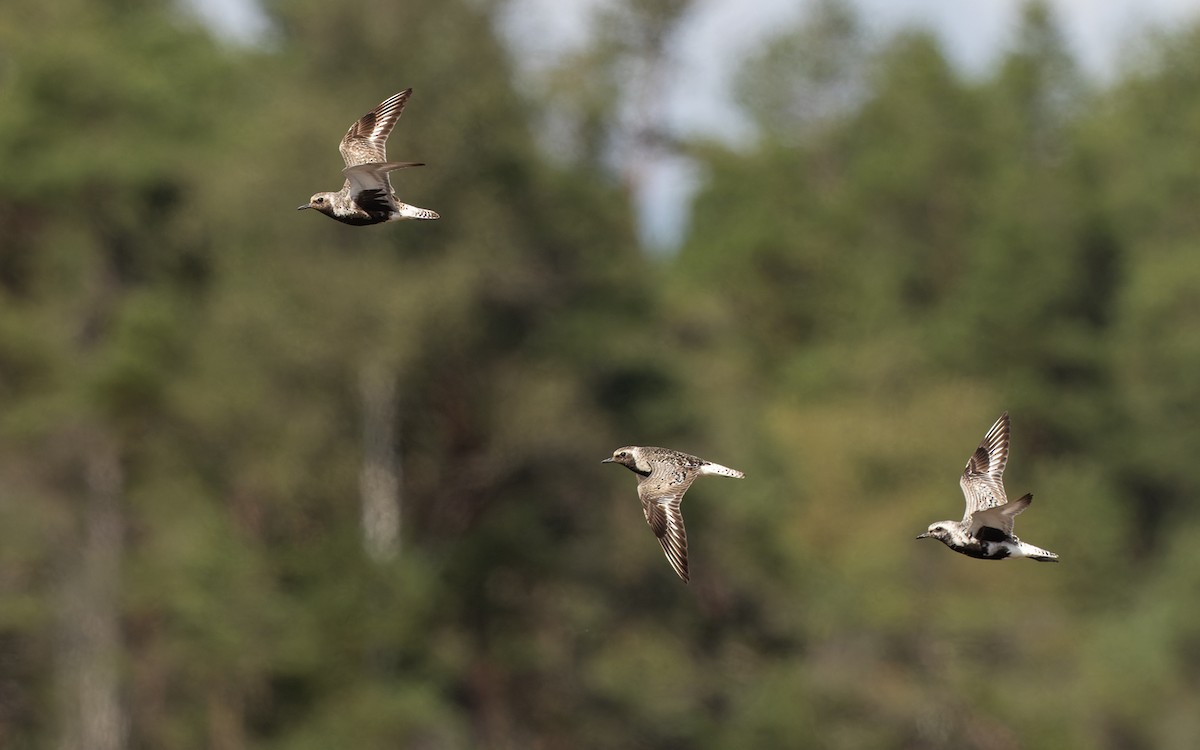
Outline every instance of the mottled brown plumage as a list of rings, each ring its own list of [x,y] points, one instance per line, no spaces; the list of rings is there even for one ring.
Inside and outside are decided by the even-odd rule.
[[[659,541],[670,565],[685,583],[689,581],[686,532],[680,508],[682,497],[696,478],[703,474],[712,474],[743,479],[744,473],[678,451],[656,447],[628,446],[619,449],[602,462],[622,464],[638,475],[638,492],[646,519]]]
[[[389,175],[394,170],[425,165],[418,162],[387,162],[386,141],[399,118],[412,91],[407,89],[389,98],[352,124],[341,141],[339,149],[345,164],[345,183],[340,191],[315,193],[299,210],[312,208],[340,222],[353,225],[367,225],[407,219],[429,220],[440,218],[436,212],[400,202],[395,197]]]

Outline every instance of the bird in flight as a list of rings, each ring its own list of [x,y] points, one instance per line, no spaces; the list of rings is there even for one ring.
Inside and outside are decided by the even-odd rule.
[[[959,482],[967,504],[962,521],[945,520],[933,523],[917,539],[936,538],[954,551],[979,559],[999,560],[1011,557],[1026,557],[1034,560],[1058,562],[1058,555],[1022,541],[1013,534],[1014,518],[1032,504],[1032,494],[1026,494],[1014,501],[1008,502],[1003,484],[1003,474],[1009,454],[1010,422],[1008,413],[1004,412],[991,427],[967,463]]]
[[[417,162],[388,162],[386,154],[386,142],[412,92],[411,88],[393,95],[351,125],[341,142],[339,149],[345,163],[345,184],[339,192],[316,192],[307,204],[299,206],[298,210],[312,208],[340,222],[352,225],[368,225],[409,219],[430,220],[440,218],[436,212],[398,201],[391,186],[389,172],[402,168],[424,166]]]
[[[683,495],[699,475],[716,475],[744,479],[744,473],[679,451],[657,447],[628,446],[616,450],[610,458],[603,459],[601,463],[617,463],[625,466],[638,475],[638,492],[647,522],[655,533],[672,568],[685,583],[689,582],[686,533],[680,507]]]

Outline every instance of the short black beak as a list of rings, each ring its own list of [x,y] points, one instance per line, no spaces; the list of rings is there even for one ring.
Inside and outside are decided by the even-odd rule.
[[[297,210],[302,210],[307,209],[312,207],[308,204],[298,206]]]
[[[609,458],[604,459],[600,462],[602,463],[608,463],[613,462],[613,457],[609,457]]]
[[[915,539],[919,540],[920,539],[927,538],[931,535],[927,532],[919,534]]]

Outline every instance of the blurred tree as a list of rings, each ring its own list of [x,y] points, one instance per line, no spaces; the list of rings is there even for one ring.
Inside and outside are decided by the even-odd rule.
[[[859,62],[859,103],[854,110],[833,108],[819,126],[793,127],[790,141],[784,139],[776,125],[764,122],[762,146],[750,153],[713,150],[707,164],[713,175],[697,200],[692,238],[680,252],[680,276],[712,284],[719,279],[737,282],[719,284],[715,294],[729,303],[738,339],[755,348],[760,367],[784,367],[790,358],[780,353],[778,342],[842,341],[848,336],[870,336],[882,326],[925,316],[950,294],[963,261],[959,238],[980,209],[970,188],[981,180],[985,155],[974,131],[981,123],[980,104],[964,84],[957,80],[930,35],[913,33],[894,39],[871,64]],[[788,79],[786,66],[752,78]],[[801,27],[800,36],[819,33],[820,25]],[[850,85],[839,79],[828,83],[840,92]],[[846,21],[838,29],[855,27]]]
[[[1200,488],[1184,453],[1200,436],[1200,391],[1193,375],[1200,356],[1195,288],[1200,272],[1192,238],[1198,228],[1194,207],[1200,197],[1200,177],[1192,167],[1198,147],[1192,135],[1200,118],[1200,101],[1195,84],[1200,74],[1196,27],[1146,41],[1148,55],[1105,97],[1081,135],[1093,170],[1086,176],[1099,194],[1124,252],[1117,267],[1121,283],[1113,299],[1098,300],[1113,328],[1114,380],[1121,396],[1119,407],[1128,418],[1118,434],[1109,434],[1109,455],[1128,493],[1136,549],[1150,556],[1165,543],[1178,522],[1197,519],[1191,499]]]
[[[6,83],[0,123],[0,152],[7,168],[0,180],[0,231],[6,238],[0,266],[0,310],[12,335],[0,356],[0,370],[17,374],[3,381],[12,434],[33,473],[21,502],[51,506],[73,520],[44,526],[22,567],[47,567],[55,576],[41,584],[59,591],[45,602],[56,607],[10,632],[6,640],[17,652],[54,653],[53,683],[29,685],[29,695],[54,695],[55,722],[39,735],[63,748],[115,749],[126,746],[130,712],[122,684],[124,569],[130,527],[129,494],[149,463],[147,438],[164,424],[165,389],[188,356],[187,326],[208,278],[207,233],[190,211],[190,194],[195,185],[218,92],[229,71],[208,36],[183,24],[168,6],[153,1],[113,6],[67,2],[16,9],[0,32]],[[34,716],[50,710],[46,698],[24,704]],[[31,734],[16,733],[14,745],[33,743]],[[53,637],[51,649],[36,644]]]
[[[677,88],[684,62],[681,46],[697,5],[693,0],[626,0],[580,7],[579,12],[588,14],[589,38],[539,71],[527,71],[520,77],[531,84],[521,87],[536,90],[538,139],[542,149],[553,157],[587,166],[610,179],[619,179],[625,191],[624,198],[637,210],[641,242],[648,250],[673,245],[673,222],[664,219],[658,206],[652,207],[655,183],[692,166],[683,148],[673,93]]]
[[[1118,410],[1096,410],[1095,403],[1114,403],[1110,337],[1124,249],[1110,219],[1102,213],[1091,157],[1078,146],[1076,118],[1088,94],[1065,51],[1061,37],[1044,3],[1026,5],[1018,46],[1002,63],[997,77],[981,92],[986,103],[984,131],[990,145],[981,211],[967,238],[963,277],[948,305],[953,308],[945,360],[965,370],[985,374],[1014,392],[1010,408],[1020,408],[1032,419],[1039,450],[1057,454],[1084,452],[1093,435],[1114,429],[1125,419]]]
[[[802,24],[769,40],[762,49],[741,65],[738,72],[735,99],[742,105],[764,139],[794,146],[814,129],[841,118],[859,107],[866,92],[870,43],[855,11],[845,0],[819,0],[808,7]]]
[[[205,355],[179,386],[188,441],[213,467],[200,476],[206,491],[224,498],[241,533],[256,540],[275,567],[276,592],[293,631],[285,644],[264,644],[267,661],[257,673],[246,721],[260,737],[290,746],[349,731],[357,744],[389,746],[470,735],[479,745],[500,746],[558,725],[566,734],[587,693],[530,648],[531,623],[548,623],[569,653],[577,636],[558,599],[576,577],[603,564],[605,525],[576,469],[583,456],[593,472],[616,443],[614,424],[639,425],[638,409],[669,386],[671,375],[640,323],[654,314],[626,202],[611,181],[581,161],[550,164],[533,143],[529,103],[512,86],[509,61],[494,37],[492,6],[437,2],[369,6],[349,18],[340,7],[301,2],[267,4],[277,30],[273,55],[257,63],[275,93],[242,113],[250,137],[233,152],[237,160],[269,165],[229,188],[232,207],[276,190],[281,173],[308,193],[337,178],[336,140],[349,119],[402,86],[416,90],[388,147],[394,158],[419,158],[430,165],[395,180],[398,193],[440,211],[443,221],[364,233],[282,212],[277,222],[216,207],[231,228],[209,314],[195,336]],[[358,424],[372,419],[375,463],[403,462],[402,553],[393,560],[366,563],[358,530],[362,515],[347,504],[365,460]],[[355,729],[342,720],[349,694],[372,706],[417,696],[431,707]],[[396,388],[394,408],[360,395],[365,372]],[[344,75],[351,50],[357,70],[401,70],[403,77]]]
[[[1052,681],[1081,664],[1069,644],[1086,613],[1121,607],[1139,574],[1126,567],[1126,519],[1142,515],[1140,550],[1165,530],[1155,509],[1177,483],[1147,469],[1126,430],[1148,424],[1138,382],[1187,415],[1187,388],[1160,390],[1142,352],[1182,354],[1194,337],[1143,336],[1136,350],[1122,348],[1136,288],[1171,320],[1187,319],[1157,281],[1138,281],[1137,224],[1110,207],[1118,200],[1129,217],[1159,216],[1167,192],[1187,202],[1189,179],[1174,169],[1179,193],[1132,179],[1156,148],[1150,135],[1114,141],[1148,126],[1152,103],[1086,90],[1045,4],[1027,5],[1017,42],[994,76],[973,83],[955,75],[928,34],[903,33],[872,50],[854,97],[809,119],[747,97],[763,138],[749,149],[700,148],[709,176],[694,208],[695,223],[671,273],[674,324],[698,374],[688,385],[703,394],[714,432],[757,443],[748,473],[766,478],[750,504],[776,521],[756,530],[757,556],[721,547],[717,553],[778,607],[779,631],[804,634],[752,675],[770,675],[767,688],[735,692],[724,722],[733,739],[820,736],[819,746],[903,745],[993,747],[1096,743],[1095,716],[1045,692],[1007,700],[973,681],[990,654],[1011,654],[996,685],[1040,672]],[[1034,580],[1020,570],[912,569],[913,580],[887,566],[902,550],[886,541],[902,523],[920,530],[930,518],[908,516],[904,504],[956,499],[953,468],[921,480],[922,469],[961,451],[932,438],[970,412],[985,426],[1005,406],[1018,424],[1010,483],[1029,476],[1041,504],[1040,526],[1076,548],[1065,553],[1088,569]],[[811,81],[803,56],[763,55],[746,80]],[[1162,736],[1139,722],[1150,714],[1145,704],[1099,733],[1111,741],[1153,742]],[[1011,585],[1021,613],[1002,614],[989,604]],[[789,712],[768,699],[777,694],[795,695],[815,713]],[[1019,639],[1029,612],[1038,611],[1039,645]],[[1090,694],[1096,705],[1121,705],[1118,691],[1099,687]],[[754,510],[721,513],[745,532]],[[1114,632],[1139,625],[1114,611]],[[791,612],[781,597],[800,598],[804,612]],[[867,716],[879,735],[861,734]],[[1143,226],[1179,227],[1166,218]],[[843,591],[873,592],[840,601]],[[1188,264],[1163,259],[1178,274]],[[1126,172],[1120,186],[1105,177]],[[1146,79],[1128,89],[1152,90]],[[773,590],[772,575],[788,583]]]
[[[1105,91],[1082,85],[1045,5],[1029,5],[1013,47],[990,75],[963,78],[924,31],[872,40],[845,4],[826,2],[748,65],[740,92],[760,138],[737,147],[681,143],[708,175],[682,252],[648,260],[637,248],[618,144],[661,125],[656,92],[695,4],[627,2],[602,8],[586,53],[562,67],[556,88],[519,87],[494,28],[504,3],[418,0],[400,6],[372,0],[357,13],[311,0],[266,2],[273,30],[261,48],[223,47],[156,1],[99,4],[19,7],[0,34],[0,400],[0,744],[4,747],[735,747],[968,747],[1195,746],[1194,511],[1188,457],[1196,428],[1195,215],[1196,31],[1163,37],[1154,58]],[[1014,412],[1008,487],[1040,498],[1021,533],[1063,554],[1060,566],[979,563],[910,539],[961,502],[954,480],[982,431],[1004,407]],[[312,192],[340,184],[335,140],[356,115],[406,85],[417,91],[390,144],[392,157],[430,163],[395,178],[401,196],[438,209],[443,221],[354,229],[293,209]],[[670,444],[748,471],[746,482],[699,484],[687,497],[693,583],[675,581],[637,508],[632,478],[597,461],[622,443]],[[570,136],[553,142],[541,118],[558,111]]]
[[[592,34],[586,46],[567,55],[544,74],[546,130],[559,147],[556,151],[595,168],[621,175],[631,191],[640,185],[648,159],[678,149],[669,119],[667,93],[678,64],[678,36],[696,6],[694,0],[626,0],[617,3],[601,4],[591,11]]]

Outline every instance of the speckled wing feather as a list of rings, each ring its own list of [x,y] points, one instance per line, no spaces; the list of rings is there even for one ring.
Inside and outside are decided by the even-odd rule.
[[[697,476],[697,472],[667,461],[656,465],[652,473],[637,486],[647,522],[655,533],[672,568],[685,583],[689,581],[686,532],[680,508],[682,497]]]
[[[381,103],[354,123],[348,130],[341,142],[339,149],[347,168],[361,164],[386,162],[386,141],[399,118],[412,91],[410,87],[394,95]]]
[[[959,482],[967,502],[963,523],[970,524],[975,513],[1004,505],[1007,501],[1003,483],[1003,475],[1009,452],[1010,423],[1008,413],[1004,412],[992,426],[968,461]]]

